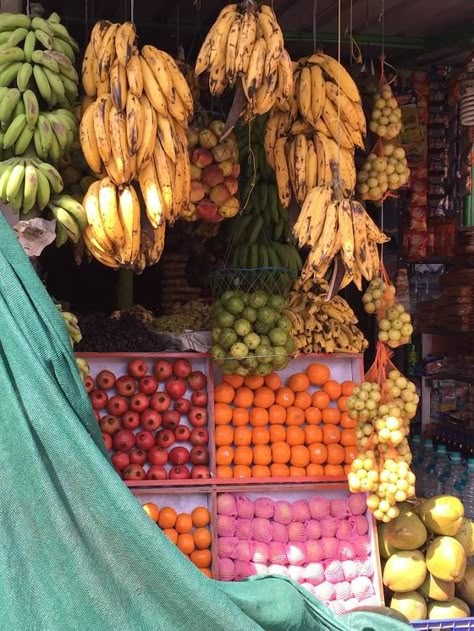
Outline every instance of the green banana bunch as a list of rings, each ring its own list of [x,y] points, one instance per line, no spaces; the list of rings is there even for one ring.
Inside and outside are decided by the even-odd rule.
[[[14,157],[0,163],[0,202],[9,204],[16,212],[28,213],[36,203],[42,211],[49,203],[52,193],[59,194],[63,188],[62,178],[55,167],[36,158],[26,158]]]
[[[78,319],[76,315],[71,312],[63,311],[61,304],[55,304],[62,316],[69,336],[70,342],[72,347],[81,341],[82,335],[78,323]],[[76,363],[82,379],[84,381],[87,376],[90,375],[90,367],[88,362],[84,358],[76,357]]]
[[[87,225],[87,220],[86,213],[82,205],[74,198],[65,194],[52,196],[48,203],[48,207],[52,215],[56,221],[56,246],[61,247],[69,239],[74,243],[78,242],[83,231]]]

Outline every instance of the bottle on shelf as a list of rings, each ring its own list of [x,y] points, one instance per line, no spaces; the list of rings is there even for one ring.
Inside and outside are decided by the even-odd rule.
[[[426,439],[424,442],[423,458],[416,481],[416,492],[417,496],[427,498],[435,494],[435,482],[434,471],[436,463],[436,453],[432,439]]]
[[[463,463],[460,452],[455,451],[450,454],[450,473],[449,478],[446,484],[445,493],[449,495],[453,495],[462,499],[462,497],[467,479],[466,474],[466,465]]]
[[[450,463],[446,447],[445,445],[439,445],[437,451],[437,456],[435,470],[435,478],[436,490],[434,495],[441,495],[446,494],[446,484],[450,476]]]

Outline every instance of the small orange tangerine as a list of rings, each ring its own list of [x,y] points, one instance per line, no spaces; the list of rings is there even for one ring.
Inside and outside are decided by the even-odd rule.
[[[305,411],[305,419],[307,423],[313,425],[317,425],[321,422],[322,418],[322,414],[320,409],[312,406],[312,407],[307,408]]]
[[[330,403],[330,399],[328,394],[321,390],[313,393],[312,398],[312,406],[313,406],[322,410],[326,409]]]
[[[228,404],[232,402],[235,394],[234,388],[228,383],[222,382],[215,387],[214,392],[214,402],[224,403]]]
[[[290,407],[294,403],[295,397],[294,391],[287,387],[282,387],[277,391],[275,400],[276,404],[286,408]]]
[[[150,502],[143,504],[143,509],[154,522],[158,522],[160,511],[157,505],[151,502]]]
[[[176,531],[181,534],[189,533],[193,527],[193,523],[191,515],[186,513],[180,513],[177,518],[175,526]]]
[[[267,425],[269,417],[269,413],[267,409],[259,407],[253,407],[250,411],[249,419],[252,426],[257,427],[262,427]]]
[[[269,443],[270,439],[270,434],[269,430],[265,427],[255,427],[252,431],[252,443],[255,445],[265,445]]]
[[[214,408],[214,413],[216,425],[220,425],[229,423],[232,419],[232,409],[229,404],[223,403],[215,403]]]
[[[330,464],[326,464],[324,468],[324,472],[325,476],[332,477],[342,477],[345,475],[343,466],[339,465]]]
[[[280,442],[273,443],[271,449],[272,453],[272,457],[273,463],[278,464],[285,464],[289,462],[291,458],[291,449],[287,442],[280,441]]]
[[[323,423],[327,424],[338,425],[340,421],[341,417],[341,412],[336,408],[327,408],[322,411],[322,419]]]
[[[254,405],[265,408],[270,408],[274,404],[275,398],[275,394],[273,390],[265,386],[263,386],[258,388],[255,392]]]
[[[305,437],[305,445],[309,445],[313,443],[321,443],[323,434],[322,430],[319,426],[315,425],[307,425],[304,427]]]
[[[264,478],[271,477],[271,471],[269,467],[268,466],[260,465],[254,465],[252,468],[252,477],[255,478]]]
[[[281,387],[282,383],[281,379],[277,373],[273,372],[268,375],[265,376],[264,381],[266,386],[270,388],[274,391],[278,390]]]
[[[348,397],[352,395],[354,388],[355,390],[356,384],[352,381],[344,381],[341,385],[342,396],[343,395]]]
[[[210,568],[199,568],[202,573],[203,574],[208,578],[213,578],[212,572]]]
[[[309,365],[306,369],[306,374],[308,377],[311,384],[317,386],[323,386],[330,378],[330,371],[328,367],[323,364],[314,363]]]
[[[306,469],[303,467],[290,466],[290,476],[293,477],[306,477]]]
[[[234,432],[233,428],[227,425],[217,425],[215,429],[215,442],[216,446],[224,446],[231,445],[234,441]]]
[[[194,530],[192,534],[197,549],[206,549],[211,546],[212,540],[211,534],[208,528],[202,527]]]
[[[249,388],[244,386],[237,389],[234,398],[234,406],[239,407],[248,408],[252,406],[254,397],[253,391]]]
[[[219,479],[228,479],[233,478],[233,470],[231,466],[225,465],[218,465],[216,468],[216,477]]]
[[[337,400],[341,395],[341,385],[334,380],[330,380],[325,383],[322,390],[328,394],[331,400]]]
[[[298,408],[305,410],[309,408],[311,406],[312,402],[312,398],[310,394],[308,392],[304,391],[305,392],[298,392],[295,397],[295,400],[294,405]]]
[[[337,426],[329,424],[322,427],[323,433],[323,443],[326,445],[333,444],[341,442],[340,441],[341,430]]]
[[[341,418],[340,423],[341,427],[345,429],[349,429],[356,428],[357,424],[356,420],[352,419],[349,414],[350,413],[344,412],[341,414]]]
[[[212,555],[211,551],[207,549],[208,550],[195,550],[190,554],[190,558],[193,563],[199,568],[209,568],[212,560]]]
[[[277,404],[273,404],[269,409],[269,420],[270,424],[281,424],[285,423],[286,419],[286,408]]]
[[[344,447],[355,446],[357,443],[356,433],[355,429],[343,429],[341,433],[341,435],[340,444],[344,446]]]
[[[337,465],[343,463],[345,458],[345,450],[343,446],[339,444],[329,444],[327,447],[327,454],[328,452],[327,460],[328,464],[332,464]]]
[[[287,429],[287,435],[286,439],[287,443],[291,446],[300,445],[304,445],[305,441],[305,432],[301,427],[297,426],[289,426]]]
[[[163,534],[164,534],[169,538],[171,542],[175,545],[178,543],[178,534],[176,530],[172,528],[168,528],[170,529],[163,529]]]
[[[243,383],[244,383],[244,379],[242,376],[234,374],[224,374],[222,378],[222,381],[230,385],[235,389],[242,387]]]
[[[262,386],[264,385],[264,378],[260,376],[256,375],[249,375],[244,378],[244,386],[251,389],[252,390],[256,390]]]
[[[358,454],[358,450],[356,446],[349,446],[345,447],[345,459],[344,461],[346,465],[349,465],[357,458]]]
[[[337,406],[340,411],[343,412],[347,412],[347,401],[349,397],[342,395],[344,396],[340,396],[337,402]]]
[[[253,458],[253,451],[251,447],[247,446],[239,446],[235,448],[234,457],[234,463],[237,465],[248,465],[252,464]]]
[[[306,391],[310,384],[310,381],[308,377],[305,373],[298,373],[291,375],[288,380],[287,385],[292,391],[296,393],[298,392],[302,392]]]
[[[235,429],[234,434],[234,444],[237,446],[249,446],[252,442],[252,431],[250,427],[246,426],[240,426]]]
[[[232,464],[234,457],[234,449],[230,446],[219,446],[216,451],[216,463],[219,465],[228,465]]]
[[[242,479],[251,478],[252,474],[251,467],[246,465],[236,465],[233,470],[233,477],[237,479]]]
[[[306,467],[310,462],[310,454],[309,450],[306,446],[302,445],[298,445],[291,447],[291,457],[290,462],[292,466],[299,467]]]
[[[347,477],[351,471],[351,465],[347,464],[345,464],[343,468],[344,468],[344,475]]]
[[[313,443],[308,446],[310,457],[311,463],[321,465],[325,464],[327,461],[327,448],[324,444],[320,443]]]
[[[272,448],[268,445],[255,445],[253,452],[253,457],[255,465],[261,465],[268,466],[272,461]]]
[[[324,466],[320,464],[316,464],[310,463],[306,468],[306,475],[311,477],[322,476],[324,475]]]
[[[163,507],[160,512],[158,521],[158,525],[163,529],[170,529],[174,528],[176,523],[177,517],[177,512],[171,507]]]
[[[198,528],[206,526],[211,522],[211,516],[209,511],[206,507],[202,506],[198,506],[192,510],[191,515],[194,527]]]
[[[286,428],[282,425],[270,425],[269,432],[269,436],[271,444],[272,443],[284,441],[286,440]]]
[[[248,424],[249,418],[249,413],[247,409],[238,407],[234,407],[232,411],[232,424],[236,427]]]
[[[294,406],[290,406],[287,410],[286,424],[290,426],[300,426],[304,424],[305,420],[305,414],[303,410],[299,408]]]
[[[286,464],[274,463],[270,466],[271,476],[274,477],[289,477],[290,473],[290,469],[289,468]]]

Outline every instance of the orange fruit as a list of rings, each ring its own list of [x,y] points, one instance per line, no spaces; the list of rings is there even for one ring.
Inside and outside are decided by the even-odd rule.
[[[340,396],[337,402],[337,406],[340,411],[343,412],[347,412],[347,401],[349,397],[345,396]]]
[[[144,503],[143,508],[148,515],[154,522],[158,522],[160,511],[157,505],[153,503],[149,502],[149,503]]]
[[[322,416],[320,408],[314,407],[313,406],[308,408],[305,411],[305,419],[308,424],[317,425],[321,422]]]
[[[326,409],[330,403],[330,399],[328,394],[321,390],[313,393],[312,398],[312,406],[322,410]]]
[[[176,523],[177,517],[177,512],[171,507],[163,507],[160,512],[158,523],[161,529],[170,529],[174,528]]]
[[[228,465],[232,464],[234,456],[234,449],[230,446],[219,446],[216,451],[216,463],[219,465]]]
[[[250,424],[255,427],[261,427],[265,426],[268,422],[269,417],[269,413],[267,409],[260,407],[253,407],[250,411],[249,420],[250,418]]]
[[[291,450],[290,446],[285,442],[282,441],[273,443],[271,447],[272,453],[272,457],[273,463],[278,464],[285,464],[289,462],[291,457]]]
[[[328,464],[333,464],[337,465],[343,463],[345,458],[345,450],[343,446],[339,444],[329,444],[327,447],[327,454],[328,452],[327,460]]]
[[[261,376],[253,375],[249,375],[244,378],[244,385],[254,391],[264,385],[264,378]]]
[[[269,430],[264,427],[255,427],[252,431],[252,443],[255,445],[265,445],[269,443],[270,439],[270,434]]]
[[[299,408],[294,406],[290,406],[287,410],[286,424],[292,426],[300,426],[304,424],[305,418],[305,414],[303,410]]]
[[[198,506],[192,510],[191,515],[194,527],[198,528],[206,526],[211,522],[211,516],[209,511],[206,507],[202,506]]]
[[[341,433],[341,435],[340,444],[344,446],[345,447],[351,446],[355,446],[357,443],[356,433],[355,429],[343,429]]]
[[[328,394],[331,400],[337,400],[341,395],[341,385],[334,380],[330,380],[325,383],[322,390]]]
[[[252,474],[250,466],[244,465],[236,465],[233,470],[233,477],[238,479],[251,478]]]
[[[277,404],[273,404],[269,409],[269,420],[270,424],[283,424],[286,419],[286,409],[282,406]]]
[[[232,445],[234,440],[234,432],[233,428],[227,425],[217,425],[215,429],[215,442],[216,446],[225,446]]]
[[[192,534],[194,539],[196,549],[206,549],[211,546],[212,540],[211,534],[208,528],[202,527],[194,530]]]
[[[329,424],[322,427],[323,433],[323,443],[326,445],[338,443],[340,442],[341,431],[338,427],[334,425]]]
[[[175,526],[176,531],[180,534],[189,533],[193,527],[193,523],[191,515],[187,513],[180,513],[177,518]]]
[[[248,408],[252,406],[253,402],[254,395],[252,390],[244,386],[237,389],[234,398],[234,406],[239,407]]]
[[[287,435],[286,442],[291,446],[300,445],[304,445],[305,441],[305,432],[301,427],[297,426],[289,426],[287,429]]]
[[[165,534],[170,540],[174,545],[176,545],[178,541],[178,534],[176,530],[172,528],[168,528],[170,529],[163,529],[163,534]]]
[[[249,422],[249,414],[248,410],[240,407],[235,407],[232,411],[232,423],[235,427],[245,425]]]
[[[303,392],[298,392],[295,397],[295,400],[294,405],[298,408],[304,410],[308,409],[311,405],[312,401],[311,395],[307,392]]]
[[[324,468],[324,472],[325,476],[338,476],[336,477],[344,476],[344,469],[341,465],[327,464],[326,464]]]
[[[227,465],[218,465],[216,468],[216,477],[219,479],[229,479],[233,477],[233,468]]]
[[[202,573],[208,578],[212,578],[213,577],[212,572],[210,569],[211,568],[199,568]]]
[[[287,385],[292,391],[296,393],[298,392],[302,392],[306,391],[310,384],[310,381],[308,377],[305,373],[297,373],[290,376],[288,380]]]
[[[308,447],[310,454],[310,459],[312,464],[317,464],[321,465],[327,463],[327,447],[320,442],[318,443],[311,443]]]
[[[277,391],[275,400],[276,404],[286,408],[290,407],[294,403],[295,397],[294,391],[287,387],[282,387]]]
[[[313,443],[320,443],[322,440],[322,430],[319,426],[315,425],[307,425],[304,427],[305,437],[305,445],[309,445]]]
[[[289,477],[290,473],[290,471],[289,467],[285,464],[274,463],[270,466],[271,476],[274,477]]]
[[[352,381],[346,381],[342,382],[341,387],[342,395],[346,396],[348,397],[352,395],[354,388],[355,390],[356,384]]]
[[[251,447],[247,446],[236,446],[234,454],[234,463],[237,465],[248,465],[252,464],[253,458],[253,451]]]
[[[274,391],[278,390],[281,387],[282,383],[281,379],[277,373],[273,372],[268,375],[266,375],[264,379],[265,385]]]
[[[290,469],[290,476],[293,477],[306,477],[306,469],[303,467],[301,467],[292,466],[288,469]]]
[[[341,412],[336,408],[327,408],[322,411],[322,419],[323,423],[328,424],[338,425],[340,421],[341,416]]]
[[[275,400],[275,395],[274,391],[264,385],[256,390],[254,400],[254,405],[258,406],[269,409],[273,404]]]
[[[234,388],[228,383],[222,382],[215,387],[214,392],[214,401],[217,403],[224,403],[228,404],[232,402],[235,394]]]
[[[301,445],[296,445],[291,447],[291,457],[290,461],[292,466],[299,467],[306,467],[310,462],[310,453],[308,447]]]
[[[260,465],[254,465],[252,468],[252,477],[255,478],[264,478],[271,477],[271,471],[269,467],[268,466]]]
[[[243,383],[244,383],[244,379],[242,376],[238,375],[229,375],[225,374],[222,378],[222,381],[230,385],[235,389],[242,387]]]
[[[322,476],[324,475],[324,466],[320,464],[316,464],[310,463],[306,468],[306,475],[311,477]]]
[[[344,461],[346,465],[349,465],[357,458],[358,454],[358,450],[356,446],[349,446],[345,447],[345,459]]]
[[[240,426],[235,429],[234,434],[234,444],[237,446],[247,446],[251,444],[252,440],[252,430],[247,426]]]
[[[199,568],[209,568],[212,560],[212,554],[210,550],[194,550],[190,555],[191,561]]]
[[[269,432],[269,436],[271,444],[272,443],[284,441],[286,440],[286,428],[282,425],[270,425]]]
[[[345,464],[343,468],[344,468],[344,475],[347,477],[351,471],[351,465],[347,464]]]
[[[330,378],[330,371],[328,367],[322,364],[314,363],[309,365],[306,369],[306,374],[311,384],[317,386],[323,386]]]
[[[232,419],[232,409],[229,404],[223,403],[215,403],[214,410],[215,421],[216,425],[220,425],[229,423]]]
[[[349,413],[345,412],[344,411],[341,415],[341,417],[340,424],[342,428],[347,429],[356,428],[357,422],[353,419],[350,417]]]
[[[268,445],[255,445],[253,452],[253,457],[255,465],[263,465],[268,466],[272,461],[272,448]]]

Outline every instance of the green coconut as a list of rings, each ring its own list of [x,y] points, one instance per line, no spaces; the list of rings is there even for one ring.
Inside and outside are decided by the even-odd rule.
[[[410,509],[401,512],[398,517],[387,524],[386,533],[386,538],[389,545],[402,550],[413,550],[419,548],[425,544],[428,535],[426,527],[416,513]]]

